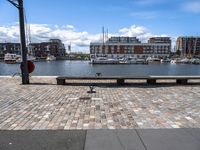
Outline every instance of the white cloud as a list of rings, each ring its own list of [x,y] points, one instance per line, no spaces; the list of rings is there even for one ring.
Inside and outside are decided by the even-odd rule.
[[[83,49],[83,48],[87,50],[89,49],[88,47],[90,43],[92,40],[97,41],[99,41],[100,37],[100,35],[99,34],[95,35],[90,35],[88,32],[84,31],[76,31],[73,25],[68,25],[60,27],[57,25],[56,25],[52,27],[46,24],[30,24],[30,26],[31,34],[30,32],[32,42],[42,42],[47,41],[51,38],[58,38],[62,40],[62,42],[67,46],[71,42],[73,47],[77,48],[77,50]],[[18,24],[15,24],[11,26],[0,26],[0,42],[19,42],[19,28]]]
[[[182,5],[183,10],[187,11],[188,12],[196,13],[200,13],[200,1],[196,1],[198,0],[194,1],[193,1],[185,3]]]
[[[85,31],[78,31],[73,25],[57,26],[59,25],[53,26],[52,26],[45,24],[30,24],[31,34],[30,33],[32,42],[42,42],[47,41],[51,38],[60,38],[65,45],[67,50],[67,45],[72,44],[72,50],[89,52],[89,48],[90,42],[93,42],[102,41],[102,33],[92,34],[89,33]],[[114,36],[135,36],[139,38],[142,42],[146,42],[150,37],[157,36],[166,36],[164,35],[154,35],[150,32],[149,32],[147,28],[143,26],[139,26],[133,25],[131,27],[127,27],[119,29],[120,30],[115,33],[111,33],[110,32],[109,37]],[[15,25],[7,26],[0,26],[0,42],[19,42],[19,28],[18,24],[13,24]]]
[[[123,36],[138,36],[146,34],[148,31],[145,27],[141,26],[132,25],[131,27],[127,28],[123,28],[119,30],[120,35]]]

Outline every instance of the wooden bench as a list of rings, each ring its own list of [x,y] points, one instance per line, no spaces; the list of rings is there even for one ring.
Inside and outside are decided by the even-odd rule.
[[[179,76],[149,76],[149,79],[151,84],[155,84],[156,82],[156,80],[176,80],[176,83],[179,84],[187,84],[188,82],[188,80],[195,79],[200,79],[200,76],[183,76],[177,75]]]
[[[63,85],[65,84],[65,80],[116,80],[118,85],[119,83],[120,85],[124,84],[125,80],[131,79],[132,80],[145,80],[149,78],[147,77],[133,77],[117,76],[97,76],[83,77],[70,76],[66,77],[58,77],[56,78],[58,86],[59,85]]]
[[[156,81],[159,80],[172,80],[172,79],[176,80],[176,83],[179,84],[187,84],[188,80],[191,79],[200,79],[200,76],[154,76],[134,77],[118,76],[90,76],[84,77],[72,76],[68,76],[66,77],[58,77],[56,78],[58,86],[59,85],[63,85],[65,84],[65,80],[116,80],[117,82],[117,84],[122,85],[125,83],[125,80],[146,80],[147,84],[156,84]]]

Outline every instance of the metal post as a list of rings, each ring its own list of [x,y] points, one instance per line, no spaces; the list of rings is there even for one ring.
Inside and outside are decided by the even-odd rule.
[[[23,0],[18,0],[18,2],[19,8],[18,6],[19,11],[19,15],[20,31],[20,35],[21,45],[22,61],[21,66],[22,64],[22,84],[29,84],[29,76],[28,71],[27,56],[27,51],[26,47],[25,34],[24,19],[23,3]]]

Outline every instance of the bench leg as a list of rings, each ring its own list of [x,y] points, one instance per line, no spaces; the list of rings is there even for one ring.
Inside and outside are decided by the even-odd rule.
[[[63,79],[57,79],[57,85],[65,85],[65,80]]]
[[[176,82],[178,84],[187,84],[187,81],[189,80],[185,79],[177,79]]]
[[[123,85],[124,83],[124,79],[117,79],[117,84],[119,85]]]
[[[147,84],[156,84],[156,79],[147,79]]]

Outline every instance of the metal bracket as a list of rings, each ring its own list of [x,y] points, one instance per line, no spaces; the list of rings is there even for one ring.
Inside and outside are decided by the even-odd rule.
[[[6,0],[9,2],[17,8],[19,9],[20,8],[18,3],[14,2],[19,0]]]
[[[95,89],[94,91],[95,87],[96,86],[92,85],[90,87],[89,85],[90,91],[86,92],[88,93],[92,93],[90,94],[95,93],[96,93]]]

